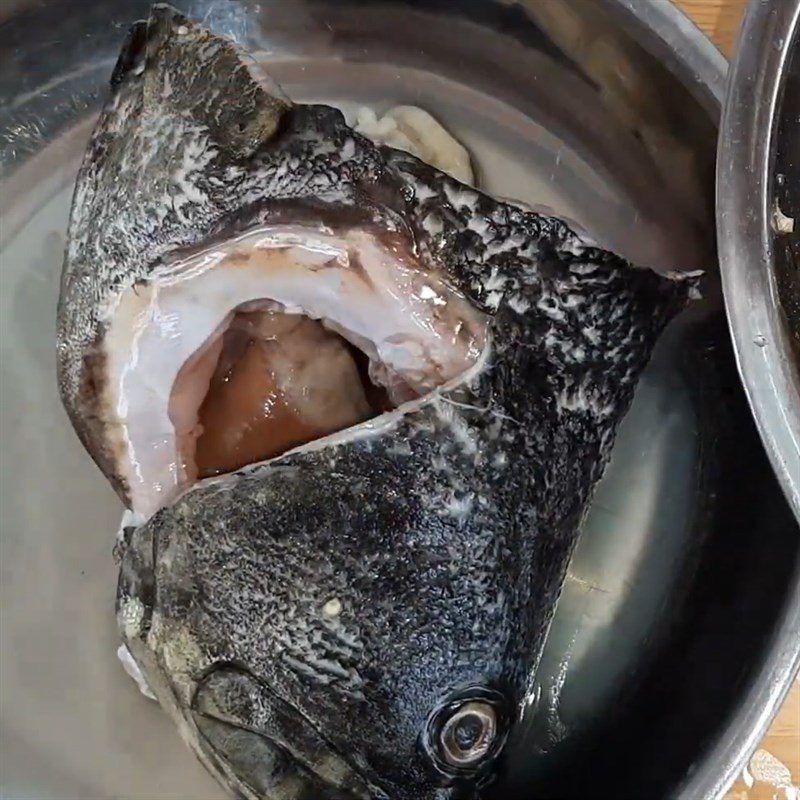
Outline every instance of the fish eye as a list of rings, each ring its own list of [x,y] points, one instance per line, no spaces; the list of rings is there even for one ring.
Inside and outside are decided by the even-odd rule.
[[[420,743],[432,767],[444,785],[452,785],[452,781],[481,781],[487,777],[492,764],[503,748],[507,738],[510,720],[508,702],[502,693],[486,686],[473,686],[452,695],[434,708],[429,716]]]
[[[439,736],[440,751],[445,761],[455,767],[470,767],[481,761],[490,751],[497,735],[497,715],[491,704],[480,701],[466,703],[446,720]]]

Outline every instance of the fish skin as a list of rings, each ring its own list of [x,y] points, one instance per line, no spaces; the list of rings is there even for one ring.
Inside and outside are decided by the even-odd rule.
[[[524,706],[586,505],[607,461],[616,430],[660,331],[696,291],[697,275],[658,276],[590,244],[557,219],[523,211],[462,185],[406,154],[376,146],[349,129],[339,111],[323,106],[290,105],[259,83],[234,48],[165,6],[156,6],[148,23],[134,28],[114,73],[111,97],[94,132],[76,187],[59,307],[59,381],[64,402],[87,449],[125,499],[102,421],[101,340],[114,298],[176,254],[251,226],[305,216],[335,225],[361,224],[403,242],[422,264],[434,265],[490,317],[491,347],[484,364],[455,388],[435,392],[416,407],[392,414],[372,436],[340,438],[198,485],[140,527],[126,529],[116,609],[122,636],[154,692],[202,761],[235,795],[255,798],[362,797],[422,800],[472,796],[496,772],[496,762],[454,780],[438,772],[419,740],[432,712],[455,692],[482,686],[501,693],[511,728]],[[332,598],[341,602],[341,613],[331,619],[323,610]],[[293,779],[307,788],[292,795]]]

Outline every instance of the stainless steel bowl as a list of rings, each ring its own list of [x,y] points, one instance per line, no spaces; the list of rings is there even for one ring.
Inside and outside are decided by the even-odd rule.
[[[717,182],[720,258],[732,334],[746,389],[760,431],[773,464],[796,514],[800,517],[800,0],[756,1],[751,3],[742,31],[737,60],[730,73],[730,89],[721,128]]]
[[[713,171],[726,63],[691,24],[664,0],[462,0],[261,0],[177,0],[177,4],[251,47],[294,99],[336,102],[351,112],[355,104],[418,103],[435,112],[474,152],[481,184],[492,192],[551,207],[581,224],[607,245],[651,266],[707,267],[712,273],[707,300],[671,325],[641,383],[572,563],[538,678],[541,694],[513,748],[496,797],[714,797],[732,780],[786,684],[799,643],[788,638],[787,609],[797,590],[800,535],[756,432],[737,374],[715,272]],[[0,13],[0,146],[4,172],[0,189],[2,391],[2,624],[0,628],[2,787],[8,796],[47,798],[216,798],[219,792],[184,751],[166,718],[137,692],[115,662],[113,538],[121,509],[74,438],[57,398],[54,377],[54,312],[71,183],[125,28],[149,6],[138,0],[8,2]]]

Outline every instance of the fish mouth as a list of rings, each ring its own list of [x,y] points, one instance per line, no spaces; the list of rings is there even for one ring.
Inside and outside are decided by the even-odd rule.
[[[103,347],[100,412],[112,458],[134,514],[142,521],[197,481],[265,461],[413,402],[468,372],[480,360],[488,341],[487,319],[435,269],[422,268],[407,237],[397,232],[356,227],[339,231],[320,225],[261,226],[158,267],[149,282],[128,287],[105,313],[108,325]]]
[[[192,718],[199,734],[198,744],[202,752],[237,796],[253,797],[259,800],[379,800],[388,796],[365,780],[359,770],[321,735],[309,720],[249,673],[230,664],[217,667],[202,680],[196,691],[191,710]]]

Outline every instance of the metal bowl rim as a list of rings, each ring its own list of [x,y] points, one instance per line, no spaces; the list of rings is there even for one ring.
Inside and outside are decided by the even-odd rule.
[[[800,465],[800,402],[791,403],[792,397],[800,399],[800,374],[793,370],[789,334],[775,312],[776,289],[774,272],[765,266],[774,263],[771,232],[770,165],[782,78],[800,23],[800,0],[773,2],[750,2],[740,37],[736,60],[730,69],[727,96],[720,128],[717,169],[717,226],[721,276],[730,330],[739,372],[765,449],[796,517],[800,518],[800,474],[791,465]],[[761,669],[728,726],[732,738],[719,740],[706,762],[722,766],[716,782],[702,767],[686,784],[685,796],[721,796],[762,738],[800,670],[800,568],[795,573],[795,581]]]

